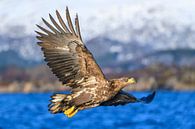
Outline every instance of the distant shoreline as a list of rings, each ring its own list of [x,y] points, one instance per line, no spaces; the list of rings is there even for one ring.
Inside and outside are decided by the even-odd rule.
[[[112,69],[106,68],[107,72],[108,73],[105,73],[107,78],[112,78],[125,77],[123,76],[129,77],[133,77],[136,79],[137,83],[129,86],[125,88],[125,90],[132,91],[143,91],[159,89],[165,90],[176,91],[186,91],[190,90],[195,91],[195,67],[181,66],[170,65],[170,66],[165,65],[161,64],[154,64],[149,66],[148,66],[141,69],[125,72],[124,71],[119,73],[113,72]],[[25,93],[42,92],[46,92],[65,91],[70,89],[70,88],[63,85],[61,83],[51,72],[49,68],[43,65],[28,69],[23,69],[15,67],[11,67],[3,70],[0,74],[0,93],[15,93],[20,92]]]

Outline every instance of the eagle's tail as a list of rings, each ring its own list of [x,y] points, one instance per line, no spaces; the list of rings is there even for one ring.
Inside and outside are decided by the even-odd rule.
[[[50,102],[52,102],[47,106],[49,107],[49,111],[54,114],[59,113],[65,112],[63,113],[69,117],[72,117],[74,115],[78,112],[78,109],[70,103],[72,103],[72,96],[67,94],[55,94],[51,96],[51,98]]]

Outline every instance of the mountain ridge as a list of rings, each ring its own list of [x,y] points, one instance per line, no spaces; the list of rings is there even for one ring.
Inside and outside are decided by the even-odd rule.
[[[115,1],[113,6],[105,7],[105,5],[100,6],[102,1],[94,1],[97,5],[93,4],[94,8],[85,9],[85,4],[81,5],[77,8],[79,13],[80,22],[83,38],[87,46],[101,65],[105,67],[113,63],[118,64],[128,62],[148,54],[163,50],[180,49],[195,49],[195,22],[195,18],[192,17],[191,8],[195,3],[191,0],[184,4],[180,1],[177,1],[177,5],[172,4],[175,2],[162,1],[156,2],[153,0],[149,3],[140,0],[136,2],[126,2],[129,4],[123,5]],[[12,0],[8,1],[2,0],[0,2],[0,6],[3,10],[0,14],[0,18],[2,18],[2,22],[0,25],[0,53],[14,51],[18,57],[19,56],[26,61],[39,62],[43,61],[43,55],[36,42],[34,30],[39,30],[35,28],[35,24],[40,24],[42,26],[41,17],[48,19],[48,13],[54,14],[56,7],[62,14],[65,7],[63,1],[55,2],[49,2],[45,0],[41,1],[36,0],[34,1],[21,1],[22,8],[12,8],[15,2]],[[71,8],[71,17],[75,16],[75,12],[74,8]],[[26,12],[22,12],[22,10],[27,8]],[[36,5],[48,5],[42,7]],[[12,11],[16,11],[13,16]],[[78,3],[73,0],[72,3]],[[13,4],[8,4],[10,2]]]

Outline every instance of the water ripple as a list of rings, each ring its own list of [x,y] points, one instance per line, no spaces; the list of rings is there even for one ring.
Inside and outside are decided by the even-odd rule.
[[[130,104],[125,106],[111,107],[101,107],[90,109],[83,111],[79,112],[77,115],[70,119],[67,118],[62,114],[53,115],[49,113],[47,107],[50,93],[38,94],[0,94],[0,129],[88,129],[127,129],[131,128],[138,129],[165,129],[163,128],[170,129],[176,128],[195,129],[195,92],[170,92],[160,91],[152,103],[148,105],[142,104]],[[148,93],[142,92],[136,92],[132,94],[134,94],[137,96],[143,96]]]

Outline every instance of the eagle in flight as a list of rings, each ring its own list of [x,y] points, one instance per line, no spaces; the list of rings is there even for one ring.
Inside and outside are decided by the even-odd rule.
[[[43,32],[36,31],[37,35],[38,33],[37,39],[39,40],[38,45],[40,45],[44,55],[46,61],[51,70],[59,79],[65,86],[71,87],[70,94],[54,94],[51,98],[51,102],[48,107],[50,112],[54,114],[59,113],[64,113],[67,117],[71,117],[75,115],[78,111],[83,110],[89,108],[100,106],[109,106],[126,105],[124,104],[139,102],[148,103],[152,101],[155,95],[155,92],[145,97],[139,99],[121,90],[125,87],[135,82],[134,78],[123,77],[121,78],[108,80],[105,76],[96,62],[92,54],[87,48],[84,43],[82,39],[80,30],[79,23],[78,15],[76,15],[75,22],[75,26],[73,26],[70,16],[68,8],[66,6],[66,14],[67,24],[66,24],[59,13],[56,9],[56,14],[58,21],[54,20],[54,18],[49,14],[50,19],[53,25],[52,25],[42,18],[44,23],[48,29],[45,28],[38,25],[36,26]]]

